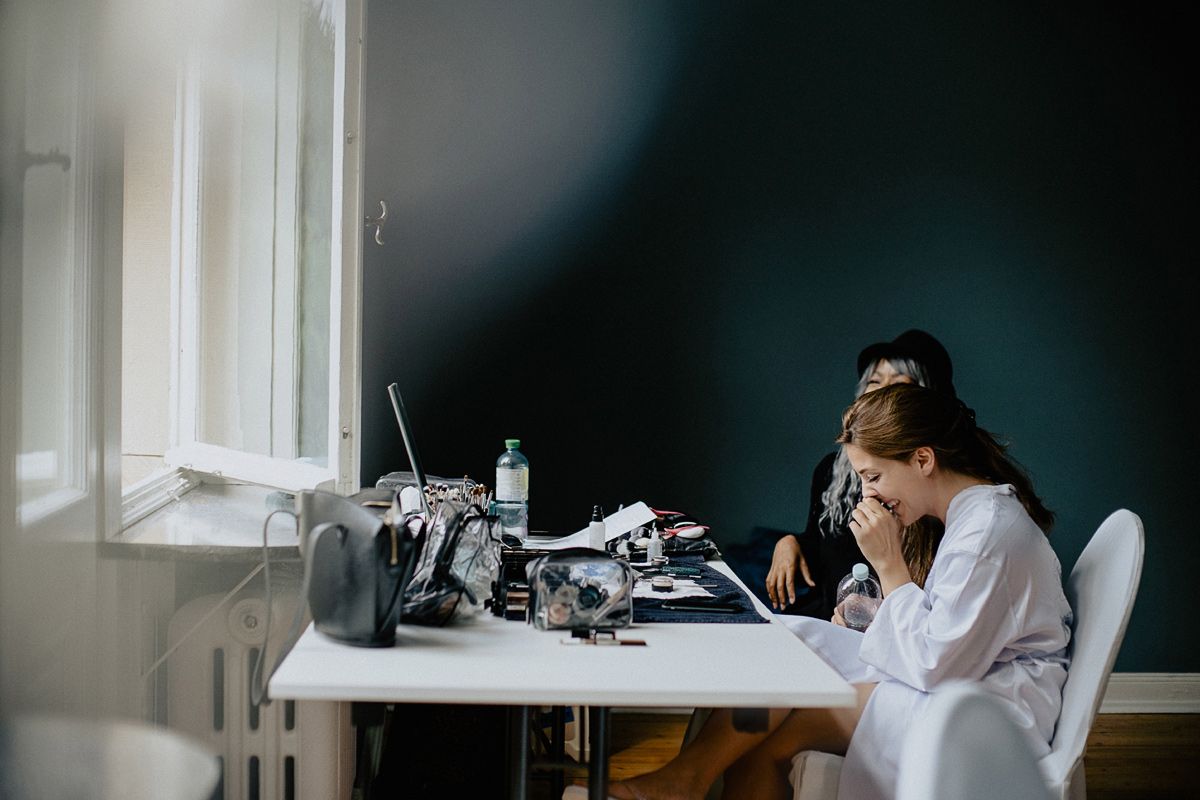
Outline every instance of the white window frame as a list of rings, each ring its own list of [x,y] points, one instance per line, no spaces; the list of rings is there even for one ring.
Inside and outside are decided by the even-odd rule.
[[[171,268],[170,446],[164,458],[169,468],[129,487],[115,504],[121,514],[110,515],[110,537],[204,482],[236,480],[289,491],[322,488],[345,494],[358,490],[360,451],[361,266],[362,73],[365,0],[333,0],[335,22],[332,180],[333,210],[330,253],[335,265],[330,277],[328,467],[282,458],[250,453],[197,440],[199,326],[198,317],[198,197],[200,109],[196,91],[188,85],[187,69],[181,70],[177,88]],[[295,365],[294,351],[275,361],[272,441],[294,440],[296,398],[293,393]],[[295,341],[296,315],[292,300],[280,304],[281,297],[294,298],[295,278],[294,274],[275,279],[276,307],[284,310],[273,319],[273,335],[284,341]],[[293,226],[295,210],[285,206],[277,210],[276,229],[288,230]],[[278,150],[275,157],[295,163],[295,143]],[[109,494],[120,493],[119,472],[108,477]],[[109,470],[119,470],[120,446],[117,440],[115,458],[108,454]],[[111,418],[115,413],[119,430],[119,402],[105,412]],[[295,243],[283,243],[294,254]],[[287,180],[296,178],[281,170]]]

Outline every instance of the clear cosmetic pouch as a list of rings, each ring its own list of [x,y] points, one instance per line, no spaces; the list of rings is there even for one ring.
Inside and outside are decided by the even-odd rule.
[[[572,548],[551,553],[532,562],[527,566],[530,590],[530,621],[540,630],[565,629],[611,629],[628,627],[632,620],[634,575],[628,562],[611,559],[605,552],[583,548]]]
[[[486,515],[477,505],[464,506],[448,499],[439,502],[431,523],[424,526],[425,541],[410,582],[404,591],[402,617],[405,623],[440,627],[453,619],[462,619],[481,612],[485,600],[491,596],[492,585],[499,575],[500,527],[498,518]],[[423,521],[423,514],[411,514],[405,524]]]

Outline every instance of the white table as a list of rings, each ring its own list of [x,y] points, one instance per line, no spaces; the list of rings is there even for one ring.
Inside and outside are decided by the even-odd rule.
[[[520,707],[575,704],[591,707],[592,733],[591,796],[603,798],[607,780],[607,710],[612,707],[721,707],[744,708],[851,707],[855,701],[854,689],[778,621],[767,624],[642,624],[618,631],[618,638],[646,640],[646,646],[563,645],[569,631],[539,631],[528,624],[482,615],[469,623],[440,628],[400,625],[395,647],[380,649],[352,647],[332,641],[309,626],[269,683],[272,699],[381,702],[491,704]],[[511,795],[524,797],[528,714],[521,713],[524,723],[514,731],[522,751]],[[731,576],[723,562],[709,562]]]

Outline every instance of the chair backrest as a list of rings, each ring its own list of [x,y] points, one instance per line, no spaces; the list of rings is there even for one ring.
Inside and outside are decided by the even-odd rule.
[[[1144,533],[1141,519],[1131,511],[1120,509],[1104,520],[1080,556],[1068,579],[1066,595],[1074,614],[1070,649],[1071,661],[1063,691],[1063,702],[1050,753],[1041,759],[1040,766],[1046,780],[1059,797],[1067,796],[1074,775],[1080,769],[1087,738],[1100,704],[1130,617],[1142,570],[1144,549]]]
[[[920,730],[907,737],[901,753],[896,800],[994,800],[998,793],[1027,800],[1051,800],[1052,796],[1039,771],[1038,762],[1024,733],[997,699],[980,688],[979,684],[963,683],[937,691],[920,721]]]

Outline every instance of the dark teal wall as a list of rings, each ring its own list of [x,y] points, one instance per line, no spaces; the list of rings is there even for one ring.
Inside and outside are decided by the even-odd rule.
[[[385,249],[369,244],[366,260],[363,477],[405,466],[383,387],[399,380],[430,471],[490,480],[504,437],[519,436],[531,461],[534,527],[571,530],[585,524],[592,505],[636,501],[689,510],[712,522],[720,541],[741,541],[755,525],[795,529],[806,512],[809,473],[836,433],[840,411],[851,398],[854,356],[862,345],[920,326],[940,336],[955,359],[957,387],[984,425],[1006,435],[1060,521],[1051,539],[1066,570],[1107,513],[1126,506],[1141,515],[1147,530],[1146,571],[1118,670],[1200,672],[1200,643],[1178,630],[1200,566],[1187,470],[1200,439],[1183,387],[1194,368],[1190,342],[1197,285],[1190,259],[1196,188],[1194,102],[1185,102],[1182,24],[1168,14],[969,4],[688,4],[371,4],[368,42],[367,203],[383,197],[396,212]]]

